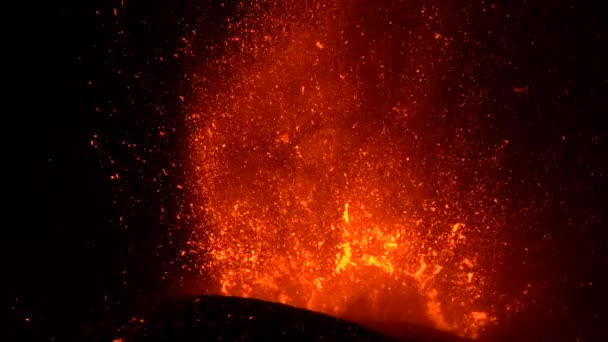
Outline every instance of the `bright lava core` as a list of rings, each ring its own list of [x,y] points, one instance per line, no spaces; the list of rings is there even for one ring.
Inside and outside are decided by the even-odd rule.
[[[198,238],[189,243],[200,258],[200,271],[212,277],[205,291],[285,303],[359,321],[406,321],[424,324],[469,337],[477,337],[487,325],[498,321],[495,304],[491,279],[503,245],[498,232],[503,225],[501,200],[494,195],[500,184],[492,172],[501,166],[501,150],[507,143],[485,146],[478,133],[482,130],[469,106],[440,100],[437,88],[449,68],[451,52],[450,39],[433,28],[431,10],[397,2],[369,12],[360,1],[296,1],[254,2],[239,9],[239,15],[228,23],[229,35],[209,69],[215,70],[210,86],[200,90],[200,100],[189,120],[192,131],[190,147],[195,202],[200,206],[200,219],[195,229]]]

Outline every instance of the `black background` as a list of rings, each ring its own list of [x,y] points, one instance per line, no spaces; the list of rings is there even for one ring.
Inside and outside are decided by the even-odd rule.
[[[201,32],[199,44],[220,42],[225,32],[222,19],[231,14],[234,4],[220,5],[220,1],[126,1],[124,8],[119,1],[91,1],[10,5],[6,22],[5,94],[2,167],[5,191],[3,233],[3,279],[8,283],[7,298],[11,329],[21,340],[32,338],[45,340],[79,335],[85,324],[112,316],[116,321],[143,300],[168,293],[179,276],[180,264],[173,262],[187,233],[173,217],[181,208],[174,192],[185,176],[179,153],[187,136],[179,115],[184,111],[179,96],[189,97],[188,57],[179,38],[194,28]],[[606,32],[599,7],[577,1],[517,1],[469,3],[473,25],[478,25],[477,48],[512,58],[521,66],[516,72],[489,68],[482,81],[495,96],[497,109],[508,105],[511,116],[504,115],[504,123],[517,136],[510,159],[548,184],[550,217],[531,229],[519,231],[521,243],[540,241],[527,257],[535,265],[524,268],[529,274],[541,273],[555,286],[549,298],[541,298],[529,312],[504,325],[498,335],[529,334],[599,341],[606,318],[605,272],[608,268],[606,233],[606,124]],[[483,15],[494,2],[497,10],[512,14],[512,21]],[[545,156],[551,155],[557,168],[543,170]],[[529,85],[527,95],[509,91],[516,85]],[[109,178],[116,172],[122,177],[119,183]],[[541,242],[546,234],[553,236],[550,243]],[[165,168],[170,177],[157,176]],[[134,148],[126,146],[123,141],[137,144]]]

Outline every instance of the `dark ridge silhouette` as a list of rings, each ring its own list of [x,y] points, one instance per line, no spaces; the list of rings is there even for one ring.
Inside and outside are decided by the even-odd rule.
[[[404,323],[384,323],[357,324],[327,315],[276,303],[253,299],[217,296],[189,296],[163,300],[153,303],[140,313],[133,315],[129,322],[118,330],[114,339],[125,342],[134,341],[310,341],[438,341],[462,341],[462,339],[432,329]],[[382,328],[387,331],[381,333]]]

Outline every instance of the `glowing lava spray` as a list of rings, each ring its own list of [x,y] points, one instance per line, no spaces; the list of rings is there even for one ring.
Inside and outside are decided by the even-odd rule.
[[[240,7],[238,14],[228,22],[229,34],[210,68],[215,70],[211,86],[201,88],[196,112],[190,116],[193,195],[200,207],[200,219],[192,245],[202,260],[201,271],[213,277],[209,292],[270,300],[361,321],[413,321],[471,337],[477,336],[484,325],[496,320],[490,299],[494,294],[489,282],[502,246],[498,232],[503,225],[501,204],[494,190],[500,186],[493,171],[500,167],[501,145],[484,146],[477,136],[481,129],[466,105],[441,96],[442,79],[449,71],[452,52],[450,35],[435,30],[432,10],[413,2],[384,1],[376,2],[339,0],[295,1],[259,1]]]

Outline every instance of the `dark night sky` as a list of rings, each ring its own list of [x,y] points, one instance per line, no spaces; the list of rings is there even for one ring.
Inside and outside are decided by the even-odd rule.
[[[8,96],[4,103],[3,164],[7,206],[4,218],[3,278],[8,280],[9,326],[17,327],[16,333],[38,338],[67,334],[114,311],[125,312],[141,300],[167,293],[172,281],[161,279],[164,272],[176,275],[179,266],[171,263],[178,247],[156,248],[159,244],[168,245],[167,231],[177,223],[157,218],[161,206],[171,213],[177,210],[173,192],[184,176],[179,156],[186,137],[178,114],[182,109],[177,97],[190,95],[184,68],[193,62],[184,56],[158,61],[158,56],[171,56],[183,47],[177,37],[196,26],[203,33],[198,44],[222,41],[222,19],[231,13],[230,5],[221,8],[216,1],[128,1],[123,9],[117,1],[84,1],[45,5],[24,4],[8,10],[8,45],[4,49]],[[473,39],[471,56],[482,54],[507,56],[520,63],[518,71],[480,68],[478,77],[495,99],[496,106],[501,123],[516,137],[510,160],[521,165],[522,175],[528,172],[549,185],[548,217],[534,227],[544,227],[512,232],[522,244],[533,246],[526,260],[536,260],[534,265],[513,268],[513,272],[542,273],[557,289],[540,299],[533,312],[520,318],[522,326],[565,327],[569,333],[590,341],[600,337],[600,324],[607,322],[604,270],[608,269],[606,222],[607,133],[603,118],[606,114],[606,29],[600,19],[605,12],[578,1],[516,1],[496,1],[496,10],[514,14],[511,20],[483,18],[481,8],[490,8],[475,1],[470,11],[479,36]],[[173,170],[174,177],[152,186],[147,176],[162,167]],[[124,139],[139,145],[139,156],[148,163],[133,163],[133,153],[121,143]],[[162,127],[170,132],[167,139],[159,139],[155,131]],[[514,85],[530,87],[526,95],[511,91]],[[171,241],[178,245],[184,230],[176,229]],[[543,162],[549,154],[555,167],[544,171]],[[94,134],[100,135],[100,148],[93,148],[90,143]],[[109,176],[119,171],[126,178],[118,184]],[[526,189],[515,189],[519,197],[526,197]],[[551,243],[542,240],[545,234],[552,234]],[[117,17],[112,14],[113,7],[120,8]]]

